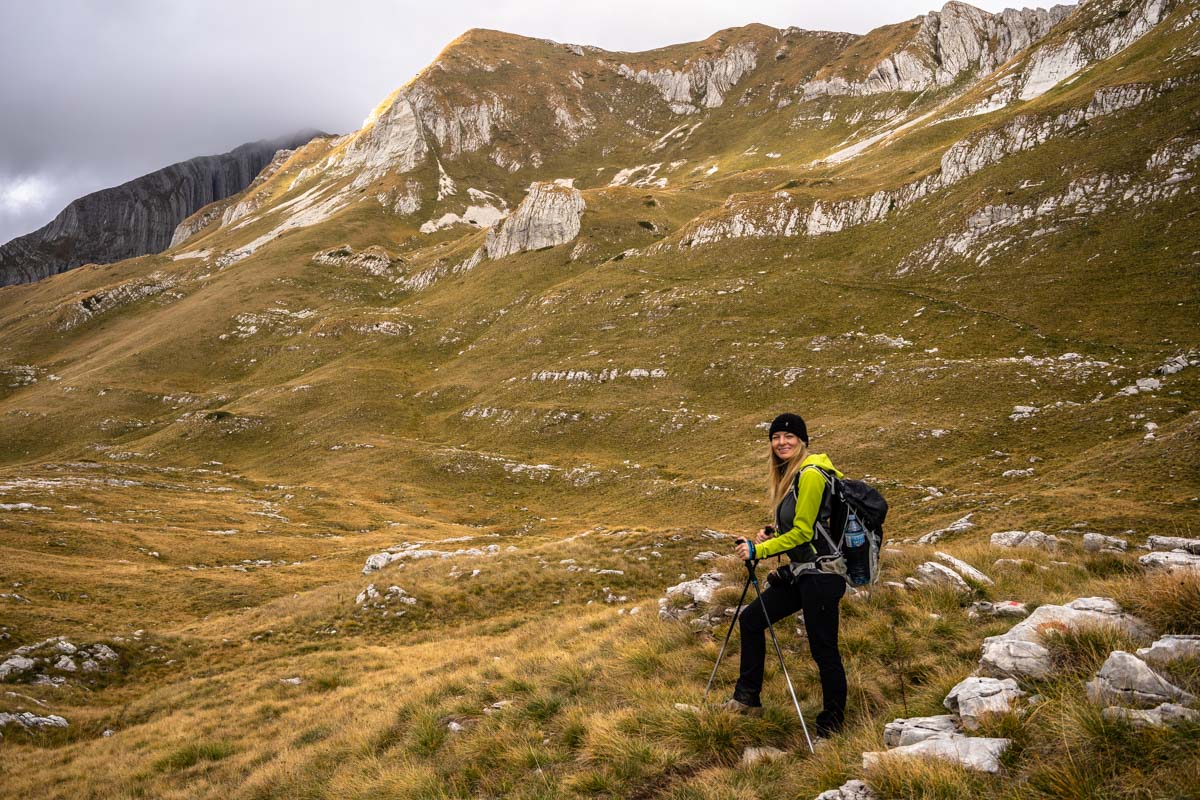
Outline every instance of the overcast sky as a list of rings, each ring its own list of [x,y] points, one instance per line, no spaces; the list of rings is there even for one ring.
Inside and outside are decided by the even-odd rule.
[[[610,0],[573,6],[557,0],[444,0],[420,3],[373,0],[202,0],[0,0],[0,243],[44,225],[74,198],[191,157],[224,152],[242,143],[310,127],[341,134],[357,129],[376,103],[434,59],[443,46],[469,28],[482,27],[617,50],[636,51],[705,38],[719,29],[756,22],[776,26],[861,33],[941,7],[941,0],[739,0]],[[972,4],[989,11],[1020,5],[1049,7],[1053,3],[977,0]]]

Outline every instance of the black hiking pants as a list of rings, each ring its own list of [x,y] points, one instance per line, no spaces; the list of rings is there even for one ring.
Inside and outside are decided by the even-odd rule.
[[[770,586],[761,594],[762,602],[756,599],[744,608],[740,617],[740,675],[735,688],[734,699],[753,707],[761,705],[760,694],[764,676],[767,620],[763,610],[764,604],[773,624],[801,609],[811,654],[818,667],[822,689],[823,709],[816,719],[818,732],[833,732],[840,729],[844,719],[847,696],[847,683],[838,645],[839,603],[847,586],[842,576],[830,574],[806,574],[800,576],[795,584]]]

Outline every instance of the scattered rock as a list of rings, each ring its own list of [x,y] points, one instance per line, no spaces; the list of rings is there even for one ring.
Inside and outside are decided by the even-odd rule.
[[[759,763],[773,761],[786,755],[785,751],[769,746],[761,747],[749,747],[745,748],[740,764],[743,767],[749,767]]]
[[[1012,547],[1030,547],[1051,550],[1057,549],[1059,541],[1055,536],[1039,531],[1006,531],[994,533],[990,536],[990,541],[993,546]]]
[[[1103,535],[1096,533],[1085,533],[1083,537],[1083,546],[1085,551],[1092,552],[1125,552],[1128,548],[1128,541],[1116,537]]]
[[[1048,628],[1071,629],[1089,625],[1113,625],[1135,636],[1147,635],[1149,629],[1142,620],[1124,613],[1112,599],[1094,598],[1078,598],[1065,606],[1051,605],[1039,606],[1031,615],[1004,634],[986,638],[983,643],[979,669],[984,675],[1024,677],[1039,679],[1049,677],[1052,667],[1049,650],[1041,643],[1041,631]]]
[[[697,706],[683,703],[674,703],[674,709],[683,712],[700,713],[701,709]]]
[[[883,752],[863,752],[863,769],[870,771],[881,759],[903,757],[934,757],[955,761],[966,768],[992,773],[1000,772],[1000,758],[1012,742],[1008,739],[990,738],[943,734],[909,745],[899,747]]]
[[[302,679],[297,676],[296,677],[292,677],[280,679],[280,683],[293,686],[297,686],[302,684]]]
[[[937,586],[947,586],[962,593],[970,593],[972,589],[959,574],[944,565],[934,562],[926,562],[918,566],[915,570],[919,580],[926,584]]]
[[[935,716],[897,719],[885,725],[883,735],[885,746],[889,749],[912,744],[934,736],[957,733],[959,729],[956,716],[948,714]]]
[[[695,555],[693,561],[702,562],[712,560],[718,558],[719,556],[716,552],[708,551],[704,551]]]
[[[1155,552],[1142,556],[1138,560],[1140,564],[1148,569],[1159,570],[1165,570],[1171,572],[1184,572],[1193,571],[1200,572],[1200,555],[1176,550],[1167,552]]]
[[[1155,672],[1143,661],[1134,655],[1123,651],[1113,651],[1093,680],[1086,684],[1088,699],[1095,704],[1105,706],[1113,704],[1139,708],[1150,708],[1169,702],[1191,703],[1196,701],[1195,696],[1171,684]]]
[[[1200,635],[1166,635],[1157,640],[1149,648],[1141,648],[1136,651],[1136,655],[1148,663],[1155,664],[1167,664],[1180,658],[1191,658],[1200,660]]]
[[[716,589],[720,586],[723,579],[723,573],[704,573],[699,578],[669,587],[666,591],[668,597],[675,595],[683,595],[690,598],[694,603],[706,603],[710,602]]]
[[[944,700],[944,707],[958,715],[964,728],[968,730],[977,730],[984,715],[1007,713],[1011,709],[1013,701],[1025,695],[1019,688],[1015,680],[1008,678],[1002,680],[986,677],[971,676],[963,680],[953,688]]]
[[[12,724],[18,724],[27,729],[32,729],[48,727],[60,727],[64,728],[69,726],[68,721],[63,717],[56,715],[39,716],[29,712],[12,713],[0,712],[0,728]]]
[[[838,788],[828,790],[817,796],[814,800],[878,800],[878,796],[869,787],[866,783],[860,780],[850,780]]]
[[[1147,538],[1147,545],[1151,551],[1164,551],[1181,550],[1196,554],[1200,553],[1200,539],[1152,535]]]
[[[935,556],[948,564],[964,578],[969,579],[981,584],[988,585],[993,585],[993,581],[983,573],[965,562],[944,552],[936,551]]]
[[[978,601],[972,604],[967,612],[967,616],[973,619],[986,616],[1022,618],[1028,616],[1027,604],[1010,600],[993,602],[985,601]]]
[[[1200,712],[1172,703],[1164,703],[1150,710],[1133,709],[1117,706],[1111,706],[1104,709],[1101,713],[1104,719],[1110,721],[1125,721],[1138,728],[1153,727],[1164,727],[1181,723],[1200,723]]]
[[[974,511],[952,523],[947,527],[930,532],[918,538],[918,544],[931,544],[937,542],[947,534],[963,531],[974,527],[974,523],[970,521]]]
[[[33,659],[21,656],[12,656],[0,664],[0,680],[4,680],[11,675],[16,676],[33,669],[36,663]]]

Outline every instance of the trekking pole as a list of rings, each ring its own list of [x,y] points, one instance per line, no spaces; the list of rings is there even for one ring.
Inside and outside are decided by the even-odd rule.
[[[788,689],[802,726],[806,741],[811,753],[815,753],[815,749],[808,731],[807,726],[785,664],[781,648],[778,642],[756,575],[756,560],[745,560],[745,565],[748,571],[748,581],[754,585],[757,597],[762,608],[780,664]]]
[[[750,579],[748,574],[748,576],[728,631],[709,679],[706,688],[704,695],[704,700],[706,701],[732,633],[732,631],[736,625],[740,615],[746,595],[750,586]]]

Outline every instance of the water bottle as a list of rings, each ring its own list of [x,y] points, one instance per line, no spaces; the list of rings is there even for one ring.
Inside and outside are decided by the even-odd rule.
[[[868,533],[853,510],[849,510],[844,531],[844,555],[847,565],[847,572],[851,582],[856,585],[867,585],[870,581],[870,549],[867,540]]]

